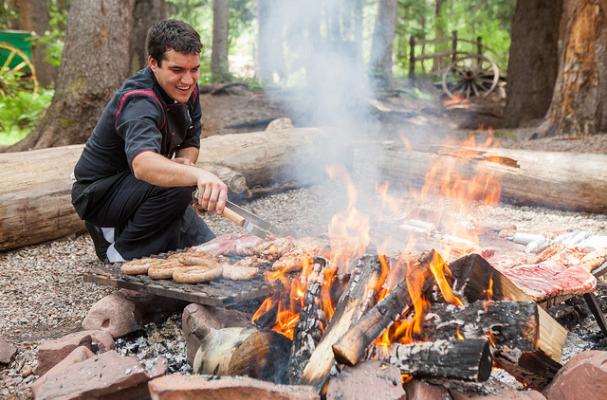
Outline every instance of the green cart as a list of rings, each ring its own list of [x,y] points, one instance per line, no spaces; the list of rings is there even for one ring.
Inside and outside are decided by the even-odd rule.
[[[8,74],[9,75],[19,74],[21,78],[31,80],[32,84],[32,88],[34,92],[38,92],[38,81],[36,77],[36,73],[35,68],[31,60],[32,54],[32,46],[31,42],[32,36],[30,32],[14,30],[0,30],[0,75]]]

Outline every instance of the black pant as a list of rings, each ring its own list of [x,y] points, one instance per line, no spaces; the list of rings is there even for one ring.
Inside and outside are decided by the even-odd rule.
[[[72,190],[72,204],[82,219],[101,227],[115,227],[115,248],[124,259],[137,258],[193,246],[213,239],[214,235],[202,219],[198,217],[191,207],[193,187],[184,187],[166,188],[158,187],[136,179],[129,171],[90,183],[74,183]]]

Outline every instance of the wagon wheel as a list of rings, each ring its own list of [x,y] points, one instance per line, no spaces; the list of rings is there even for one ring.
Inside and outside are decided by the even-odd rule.
[[[443,74],[442,85],[444,93],[451,97],[464,97],[468,99],[472,96],[485,97],[491,93],[497,85],[499,80],[499,69],[495,63],[485,56],[473,55],[466,55],[453,62]]]
[[[20,74],[23,79],[31,80],[32,88],[33,93],[37,93],[39,84],[36,75],[35,67],[28,56],[20,50],[5,43],[0,43],[0,50],[8,53],[6,59],[0,68],[0,75],[11,75]]]

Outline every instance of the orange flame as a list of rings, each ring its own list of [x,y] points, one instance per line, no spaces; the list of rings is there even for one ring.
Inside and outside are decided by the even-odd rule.
[[[463,303],[461,299],[455,295],[445,276],[445,270],[449,276],[451,272],[448,266],[440,256],[437,252],[433,252],[432,259],[430,265],[430,269],[444,298],[448,303],[453,304],[459,306],[463,306]]]
[[[456,329],[455,335],[458,340],[464,340],[465,338],[465,336],[461,333],[459,325]]]
[[[493,291],[493,275],[492,273],[489,279],[488,286],[488,287],[485,291],[487,298],[486,296],[486,300],[483,301],[483,307],[485,312],[488,311],[489,305],[490,305],[492,301]]]

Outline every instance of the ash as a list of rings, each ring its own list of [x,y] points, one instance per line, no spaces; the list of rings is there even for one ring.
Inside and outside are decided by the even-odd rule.
[[[164,357],[167,361],[169,373],[192,374],[192,367],[188,364],[186,356],[186,345],[181,326],[181,314],[173,314],[164,321],[160,322],[154,322],[146,324],[143,329],[115,340],[115,350],[121,354],[127,356],[134,356],[143,362],[148,370],[159,357]]]

